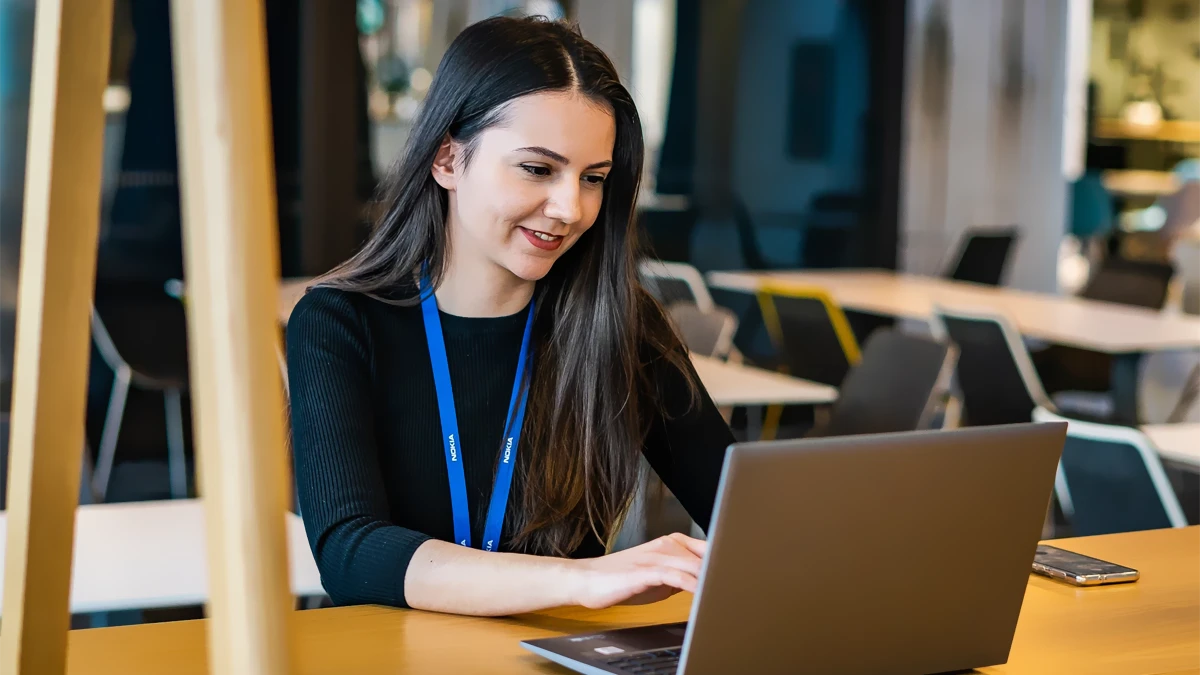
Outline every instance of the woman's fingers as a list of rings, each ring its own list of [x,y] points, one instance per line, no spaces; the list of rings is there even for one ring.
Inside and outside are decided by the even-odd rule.
[[[668,586],[689,592],[694,593],[697,587],[697,580],[695,576],[681,570],[669,567],[662,567],[657,568],[658,574],[657,580],[659,585]]]
[[[689,555],[675,555],[668,553],[647,553],[641,564],[652,566],[669,568],[685,572],[694,577],[699,575],[702,563],[702,559]]]
[[[679,534],[662,537],[637,547],[591,561],[591,590],[584,595],[588,599],[581,604],[591,607],[602,607],[620,604],[658,601],[680,591],[695,592],[707,547],[705,542]]]
[[[702,540],[696,539],[681,533],[674,533],[666,537],[688,550],[697,557],[703,558],[707,552],[707,542]]]

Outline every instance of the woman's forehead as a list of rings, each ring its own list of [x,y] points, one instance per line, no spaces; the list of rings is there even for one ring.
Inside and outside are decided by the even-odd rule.
[[[615,119],[607,106],[577,93],[569,92],[539,92],[514,99],[506,105],[502,123],[486,132],[498,152],[509,152],[528,147],[546,148],[566,158],[570,164],[588,165],[611,160],[615,136]]]

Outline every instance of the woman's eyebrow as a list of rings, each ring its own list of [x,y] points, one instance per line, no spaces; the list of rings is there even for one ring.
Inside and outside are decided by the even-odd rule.
[[[559,163],[564,164],[570,164],[569,160],[564,156],[550,149],[540,146],[533,146],[529,147],[518,148],[515,152],[528,152],[540,155]],[[611,160],[602,161],[594,163],[586,167],[587,170],[609,167],[613,164]]]

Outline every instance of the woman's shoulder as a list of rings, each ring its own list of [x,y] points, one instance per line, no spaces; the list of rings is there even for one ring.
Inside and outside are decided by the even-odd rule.
[[[288,320],[288,329],[305,327],[314,324],[334,322],[350,319],[357,321],[361,314],[360,301],[366,297],[361,294],[326,286],[317,285],[308,289],[298,301],[290,313]]]
[[[394,304],[359,292],[319,285],[309,289],[296,304],[290,315],[287,326],[287,339],[289,344],[319,335],[335,334],[359,340],[366,338],[372,327],[384,322],[390,325],[410,323],[419,320],[419,308]]]

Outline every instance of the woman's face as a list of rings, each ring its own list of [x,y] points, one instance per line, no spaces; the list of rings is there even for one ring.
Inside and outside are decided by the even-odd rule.
[[[567,252],[594,223],[603,201],[603,184],[611,168],[616,121],[608,108],[576,93],[557,92],[530,94],[509,102],[502,123],[479,133],[469,163],[463,165],[463,146],[453,142],[443,143],[432,168],[435,180],[449,192],[451,254],[491,262],[530,282],[546,276],[555,260]]]

